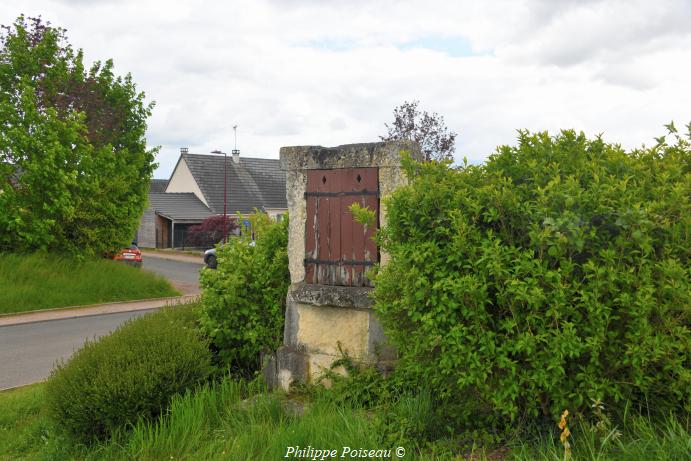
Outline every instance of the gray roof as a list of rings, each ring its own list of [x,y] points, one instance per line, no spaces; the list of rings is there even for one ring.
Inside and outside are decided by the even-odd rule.
[[[228,189],[228,214],[252,212],[255,208],[260,210],[274,208],[287,209],[286,192],[286,176],[285,171],[281,170],[279,159],[249,158],[240,156],[239,162],[235,162],[229,154],[227,159]],[[224,157],[220,155],[204,155],[184,153],[180,156],[185,160],[211,210],[218,214],[223,214],[224,198]]]
[[[200,222],[213,214],[199,199],[194,193],[149,193],[149,206],[157,213],[176,221]]]
[[[169,181],[170,180],[164,179],[152,179],[150,185],[150,193],[164,193]]]

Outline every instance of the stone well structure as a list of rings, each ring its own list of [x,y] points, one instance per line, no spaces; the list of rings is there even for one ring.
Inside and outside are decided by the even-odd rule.
[[[281,164],[287,175],[286,189],[289,215],[289,264],[291,285],[288,292],[283,345],[265,361],[265,375],[269,385],[286,389],[294,382],[310,383],[341,356],[341,350],[357,361],[385,368],[395,359],[395,352],[388,347],[381,327],[373,311],[370,296],[372,283],[367,276],[368,269],[376,263],[386,263],[386,255],[380,254],[372,238],[378,226],[386,222],[386,211],[379,200],[407,182],[400,165],[401,151],[408,151],[414,158],[422,159],[417,144],[406,142],[381,142],[375,143],[345,145],[333,148],[317,146],[285,147],[280,150]],[[375,212],[376,222],[365,226],[355,221],[348,208],[354,202]]]

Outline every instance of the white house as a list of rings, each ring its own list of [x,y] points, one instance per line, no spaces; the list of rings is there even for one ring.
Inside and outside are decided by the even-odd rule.
[[[229,156],[190,154],[186,148],[182,148],[180,157],[169,180],[153,180],[149,198],[149,206],[144,214],[137,236],[138,244],[143,247],[181,247],[188,227],[200,223],[209,216],[222,215],[224,211],[224,168],[227,168],[227,214],[234,217],[239,213],[250,213],[257,209],[276,219],[280,219],[287,211],[286,190],[286,174],[281,169],[279,159],[252,158],[242,157],[238,154]]]

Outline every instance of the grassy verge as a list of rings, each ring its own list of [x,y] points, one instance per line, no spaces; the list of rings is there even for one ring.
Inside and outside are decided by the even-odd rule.
[[[357,447],[378,447],[377,435],[372,431],[366,414],[351,409],[335,408],[326,402],[315,402],[302,416],[286,410],[281,394],[262,393],[257,385],[225,379],[220,383],[208,386],[174,399],[167,415],[155,423],[140,423],[108,443],[87,447],[72,444],[60,436],[46,415],[42,402],[43,384],[0,393],[0,459],[15,459],[156,460],[160,459],[221,460],[272,460],[284,458],[288,447],[331,447],[340,449],[344,446]]]
[[[42,401],[43,385],[37,385],[0,393],[0,459],[156,460],[161,459],[214,460],[272,460],[284,458],[289,447],[307,447],[336,449],[340,457],[344,447],[395,450],[396,446],[384,446],[371,413],[318,398],[306,406],[303,413],[290,410],[283,395],[266,393],[256,385],[228,379],[175,398],[167,414],[156,423],[140,423],[108,443],[91,447],[77,446],[62,438],[47,418]],[[643,416],[633,416],[619,431],[618,437],[606,436],[601,438],[588,426],[572,427],[572,460],[654,460],[689,459],[691,444],[687,425],[675,417],[655,422]],[[452,459],[564,460],[564,450],[555,434],[543,436],[521,440],[501,449],[457,457],[448,451],[427,447],[405,446],[405,459],[435,460]],[[393,451],[390,459],[398,459]]]
[[[175,296],[179,293],[171,287],[167,280],[154,274],[131,267],[119,262],[103,259],[90,259],[80,262],[64,257],[35,253],[37,254],[0,254],[0,314],[20,312],[43,309],[93,304],[108,302]]]
[[[101,447],[88,455],[90,459],[192,459],[219,460],[236,459],[269,460],[282,459],[290,447],[340,448],[344,446],[357,447],[376,447],[378,443],[376,435],[370,429],[368,420],[365,415],[354,410],[333,407],[325,402],[316,402],[308,408],[302,416],[286,410],[282,395],[262,393],[255,386],[233,380],[226,380],[217,385],[203,388],[197,392],[175,399],[167,416],[155,424],[140,424],[120,439]]]
[[[45,448],[44,440],[50,433],[51,424],[47,417],[45,408],[43,404],[43,395],[44,387],[41,383],[8,391],[0,392],[0,460],[20,459],[24,458],[29,459],[36,458]]]

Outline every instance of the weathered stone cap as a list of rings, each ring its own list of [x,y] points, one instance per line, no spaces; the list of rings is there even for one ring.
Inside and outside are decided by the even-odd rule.
[[[361,287],[320,285],[308,284],[300,282],[292,285],[288,295],[293,301],[320,307],[344,307],[364,309],[370,309],[373,303],[370,296],[373,289],[369,287]]]
[[[280,152],[281,169],[288,171],[311,169],[324,169],[370,167],[395,167],[400,166],[400,158],[403,151],[407,152],[414,158],[421,161],[423,157],[419,145],[412,141],[390,141],[381,142],[350,144],[333,147],[311,146],[303,146],[281,147]]]

